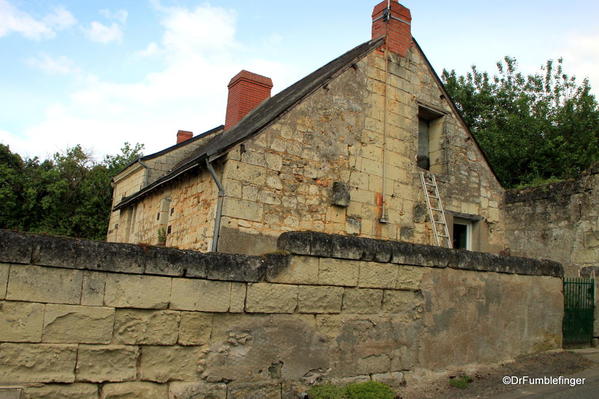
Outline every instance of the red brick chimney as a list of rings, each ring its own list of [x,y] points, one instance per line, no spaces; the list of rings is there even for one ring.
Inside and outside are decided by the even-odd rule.
[[[193,133],[190,131],[179,130],[177,133],[177,144],[188,140],[192,138],[193,137]]]
[[[374,7],[372,15],[372,39],[376,39],[385,36],[389,51],[399,54],[401,56],[406,56],[408,51],[412,44],[411,26],[411,15],[410,10],[402,5],[396,0],[385,0]]]
[[[226,130],[234,126],[246,115],[266,99],[270,97],[271,90],[273,84],[270,78],[243,70],[233,77],[229,83],[228,90],[229,88],[226,114],[225,129]]]

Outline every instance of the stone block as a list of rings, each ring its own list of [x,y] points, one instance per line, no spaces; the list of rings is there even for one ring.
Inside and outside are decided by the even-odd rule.
[[[205,270],[202,266],[206,255],[197,251],[181,250],[174,248],[149,247],[144,250],[145,270],[145,274],[151,274],[167,276],[182,276],[186,270],[193,270],[198,277],[205,277]]]
[[[174,345],[177,340],[178,333],[179,313],[174,311],[154,310],[117,309],[115,314],[114,333],[114,343],[134,345],[135,344],[154,345]]]
[[[135,346],[109,345],[105,346],[99,345],[80,345],[78,351],[76,371],[76,381],[97,382],[97,383],[106,382],[118,382],[136,380],[136,367],[139,349]]]
[[[242,283],[231,283],[231,296],[230,303],[229,312],[234,313],[242,313],[245,308],[245,302],[247,290],[247,285]]]
[[[227,312],[230,306],[231,292],[231,283],[229,282],[192,279],[178,279],[173,279],[173,286],[171,300],[171,308],[181,310],[194,310],[210,312]]]
[[[257,221],[262,221],[263,209],[263,205],[256,202],[227,197],[224,201],[223,206],[223,216],[228,216],[233,218],[237,218],[246,220]]]
[[[83,273],[78,270],[70,270],[54,268],[34,266],[20,266],[12,265],[10,272],[6,298],[10,300],[16,300],[36,302],[79,304],[81,296],[81,290]]]
[[[157,309],[163,309],[167,307],[169,303],[171,290],[171,278],[164,277],[135,275],[113,274],[108,274],[106,277],[104,304],[108,306],[119,307],[123,307]]]
[[[383,298],[383,290],[375,289],[360,289],[346,288],[343,297],[343,312],[347,313],[366,314],[375,314],[380,311]]]
[[[27,399],[98,399],[98,388],[95,384],[76,383],[74,384],[47,384],[37,387],[36,386],[28,387],[25,389]]]
[[[399,266],[398,268],[395,289],[412,290],[416,290],[420,289],[424,274],[426,269],[421,267]]]
[[[281,399],[281,386],[277,383],[263,382],[261,383],[236,383],[228,385],[228,392],[227,399]]]
[[[378,382],[385,384],[393,388],[398,388],[405,385],[406,381],[403,372],[389,372],[391,373],[372,374],[372,380]]]
[[[358,283],[358,279],[360,267],[360,262],[353,260],[343,260],[328,258],[321,258],[319,264],[319,284],[342,286],[356,286]]]
[[[4,264],[0,263],[0,299],[4,299],[6,296],[7,285],[10,266],[9,264]]]
[[[312,238],[311,235],[298,232],[285,232],[278,237],[277,244],[277,248],[280,250],[287,251],[292,254],[303,255],[310,255],[310,250]]]
[[[202,345],[209,344],[212,328],[213,315],[209,313],[191,312],[181,312],[181,319],[179,328],[178,343],[181,345]]]
[[[248,285],[246,303],[246,312],[253,313],[293,313],[297,307],[298,299],[298,286],[294,285],[275,284],[267,283],[255,283]]]
[[[111,383],[103,385],[101,399],[166,399],[168,394],[168,386],[149,382],[126,382],[122,383]]]
[[[0,302],[0,341],[19,342],[40,342],[42,334],[43,316],[44,304],[21,302]]]
[[[226,384],[218,383],[192,382],[173,382],[169,384],[169,399],[191,399],[195,398],[200,399],[226,399],[227,392],[227,388]]]
[[[298,311],[301,313],[339,313],[341,310],[343,291],[343,287],[319,286],[299,286],[298,305]]]
[[[385,290],[383,299],[382,308],[385,313],[397,313],[407,317],[408,318],[414,320],[422,317],[422,296],[420,293],[409,291],[389,290]]]
[[[115,272],[142,273],[144,268],[144,253],[141,247],[133,244],[113,243],[50,236],[34,236],[31,259],[31,264],[69,268],[111,271]]]
[[[104,301],[105,287],[105,273],[85,271],[83,275],[83,285],[81,297],[81,304],[89,306],[102,306]]]
[[[215,253],[204,254],[201,264],[206,271],[206,277],[211,280],[235,281],[244,282],[256,282],[262,280],[264,277],[266,269],[263,257],[233,254]],[[189,269],[185,276],[194,277],[205,277],[191,272]]]
[[[304,256],[291,256],[287,267],[277,268],[269,268],[267,275],[268,281],[280,283],[295,284],[318,284],[319,258]]]
[[[0,262],[9,263],[19,263],[26,264],[30,263],[32,250],[31,247],[31,237],[37,237],[32,235],[19,233],[7,230],[0,230]]]
[[[199,380],[198,367],[198,363],[201,359],[201,347],[177,346],[143,346],[141,350],[140,371],[140,378],[145,380],[164,383],[170,381],[179,381],[183,380],[192,381]]]
[[[22,344],[4,343],[0,345],[0,384],[48,382],[73,383],[75,379],[74,371],[76,359],[77,345],[41,344]]]
[[[4,387],[0,387],[0,399],[23,399],[23,389],[19,387],[19,388]]]
[[[43,335],[43,341],[50,343],[110,343],[112,336],[112,331],[114,323],[114,308],[65,305],[47,304],[45,309]]]
[[[385,264],[374,262],[362,262],[360,265],[360,273],[358,286],[362,287],[377,288],[395,288],[396,284],[396,278],[398,271],[398,266],[391,264]]]

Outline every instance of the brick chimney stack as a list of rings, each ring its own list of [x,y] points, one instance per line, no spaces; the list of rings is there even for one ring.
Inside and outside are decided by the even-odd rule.
[[[226,130],[234,126],[246,115],[265,100],[269,98],[273,84],[270,78],[243,70],[232,78],[228,86],[228,90],[229,88],[226,114],[225,129]]]
[[[372,15],[372,39],[376,39],[385,36],[389,51],[396,53],[404,58],[412,44],[411,25],[411,15],[410,10],[402,5],[396,0],[389,1],[385,0],[374,7]],[[390,10],[387,9],[389,3],[390,5]]]
[[[190,131],[179,130],[177,133],[177,144],[188,140],[192,138],[193,137],[193,133]]]

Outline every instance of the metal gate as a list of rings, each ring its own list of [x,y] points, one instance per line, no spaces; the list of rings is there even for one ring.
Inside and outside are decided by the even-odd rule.
[[[566,278],[564,280],[564,298],[565,304],[563,324],[563,328],[564,346],[591,346],[593,335],[594,307],[594,280],[590,278]]]

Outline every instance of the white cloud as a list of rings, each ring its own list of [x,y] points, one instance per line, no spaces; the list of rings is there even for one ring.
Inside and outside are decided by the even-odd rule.
[[[564,57],[565,71],[568,73],[576,76],[579,81],[585,78],[588,78],[594,93],[599,96],[599,70],[596,65],[599,65],[599,31],[583,34],[579,33],[568,36],[564,45],[559,54]]]
[[[174,144],[177,129],[192,130],[197,134],[224,122],[228,82],[241,68],[272,77],[277,90],[286,87],[296,75],[296,67],[256,57],[251,49],[244,47],[235,36],[236,17],[233,11],[206,5],[190,9],[177,7],[159,9],[163,31],[160,41],[150,43],[136,55],[162,54],[164,62],[163,66],[131,83],[118,83],[80,73],[79,88],[70,94],[69,100],[48,107],[41,122],[27,128],[11,143],[16,150],[42,156],[79,143],[91,150],[98,156],[117,152],[124,141],[145,143],[147,154]]]
[[[65,56],[53,57],[44,53],[26,60],[26,64],[34,68],[39,69],[51,75],[66,75],[80,72],[78,67],[77,68],[72,60]]]
[[[54,8],[53,12],[41,19],[37,19],[13,6],[6,0],[0,0],[0,38],[14,32],[20,34],[27,38],[36,40],[52,38],[56,35],[56,31],[65,29],[75,24],[76,20],[72,14],[63,7]]]
[[[84,30],[87,37],[92,41],[102,43],[104,44],[112,42],[120,42],[123,36],[121,28],[117,23],[113,23],[109,26],[108,26],[96,21],[90,23],[90,27]]]
[[[113,20],[115,20],[122,24],[125,24],[127,20],[128,14],[127,10],[121,9],[114,11],[114,12],[107,9],[103,9],[99,11],[101,15],[102,15],[108,19]]]
[[[136,52],[135,54],[142,57],[148,57],[156,55],[162,52],[162,49],[154,42],[150,42],[146,47],[145,49]]]

